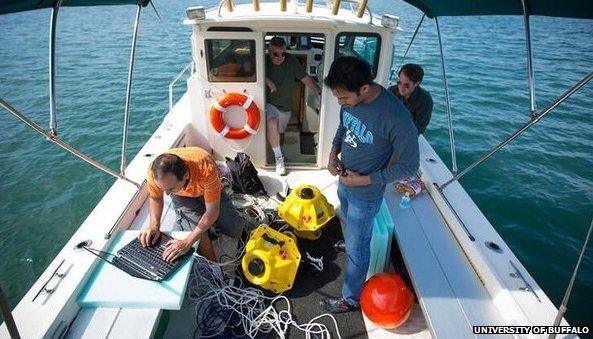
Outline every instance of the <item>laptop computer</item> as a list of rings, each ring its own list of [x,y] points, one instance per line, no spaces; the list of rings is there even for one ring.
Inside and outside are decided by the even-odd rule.
[[[112,260],[106,260],[111,264],[132,276],[143,279],[155,281],[162,281],[171,275],[188,257],[192,255],[192,250],[170,262],[168,262],[162,259],[164,251],[168,242],[173,239],[162,232],[157,243],[148,247],[143,247],[138,238],[135,238],[123,247],[117,251],[117,254],[113,256]]]

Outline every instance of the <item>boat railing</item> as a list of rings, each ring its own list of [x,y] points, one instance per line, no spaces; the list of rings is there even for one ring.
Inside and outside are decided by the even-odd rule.
[[[350,10],[355,13],[357,13],[358,18],[362,18],[365,13],[368,13],[369,17],[369,24],[373,24],[373,15],[369,7],[367,6],[368,0],[327,0],[327,7],[332,8],[332,13],[334,16],[338,14],[342,2],[350,4]],[[234,12],[235,4],[233,0],[221,0],[217,8],[217,13],[218,17],[222,17],[221,10],[226,5],[227,12]],[[305,11],[308,13],[312,12],[313,6],[313,0],[305,0]],[[284,12],[287,11],[287,0],[279,0],[280,10]],[[260,0],[252,0],[253,5],[256,12],[260,10]],[[291,0],[291,3],[294,3],[294,7],[298,9],[299,0]],[[353,5],[358,5],[356,10]]]
[[[189,68],[190,72],[190,76],[191,76],[195,73],[195,69],[194,62],[192,61],[181,71],[180,71],[174,79],[170,82],[168,86],[169,100],[169,111],[170,113],[173,109],[173,88],[176,82],[186,73]]]

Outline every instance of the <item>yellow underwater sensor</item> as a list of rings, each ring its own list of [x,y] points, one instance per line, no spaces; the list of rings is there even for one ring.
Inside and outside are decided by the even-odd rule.
[[[266,225],[261,225],[251,233],[249,240],[246,245],[245,252],[242,261],[242,269],[244,274],[248,281],[263,288],[277,293],[281,293],[291,289],[301,260],[301,256],[294,239],[288,235],[277,231]]]
[[[327,224],[335,215],[335,211],[333,206],[329,204],[326,198],[316,186],[304,184],[298,186],[288,195],[283,203],[278,208],[278,215],[288,224],[293,228],[297,236],[311,240],[317,240],[321,235],[321,228]]]

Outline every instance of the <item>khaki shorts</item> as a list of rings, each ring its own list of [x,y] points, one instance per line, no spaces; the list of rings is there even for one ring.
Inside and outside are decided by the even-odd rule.
[[[202,215],[205,213],[206,209],[203,196],[193,198],[174,195],[172,195],[172,201],[176,216],[176,225],[175,230],[192,231],[197,225]],[[220,211],[219,216],[213,226],[221,231],[225,235],[235,238],[239,237],[246,222],[233,205],[230,197],[222,190],[220,200]]]
[[[284,111],[279,109],[275,106],[267,102],[265,107],[266,117],[266,121],[276,118],[278,121],[278,129],[279,133],[284,133],[286,129],[291,116],[291,111]]]

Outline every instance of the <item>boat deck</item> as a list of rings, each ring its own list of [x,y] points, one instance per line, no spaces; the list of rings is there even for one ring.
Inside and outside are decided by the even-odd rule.
[[[412,200],[411,207],[407,209],[399,208],[399,196],[392,187],[388,187],[385,194],[385,200],[395,224],[395,237],[403,263],[396,260],[392,266],[398,269],[407,268],[407,272],[399,272],[410,276],[418,300],[408,321],[398,329],[388,331],[376,327],[359,312],[336,316],[343,338],[395,338],[399,337],[426,338],[433,336],[454,337],[458,338],[473,337],[471,326],[489,324],[505,324],[503,318],[455,239],[428,193],[423,193]],[[194,336],[195,326],[195,307],[189,298],[185,298],[181,311],[142,310],[107,308],[86,308],[81,310],[71,326],[68,336],[72,338],[109,337],[119,337],[118,333],[134,333],[133,337],[146,337],[153,336],[171,338]],[[321,252],[325,251],[324,264],[326,268],[321,276],[296,278],[294,290],[285,294],[291,299],[294,317],[301,323],[305,323],[315,316],[323,313],[317,302],[328,295],[336,298],[340,295],[343,278],[341,274],[345,261],[345,254],[333,250],[332,243],[341,236],[341,228],[328,226],[319,242]],[[336,190],[336,179],[326,171],[296,170],[290,171],[288,176],[280,177],[271,171],[259,170],[262,180],[270,193],[285,192],[287,186],[292,187],[302,183],[314,184],[320,188],[330,203],[339,208]],[[140,229],[147,226],[149,221],[149,207],[146,201],[129,229]],[[174,223],[174,212],[167,197],[163,220],[164,230],[171,230]],[[293,330],[288,336],[298,338],[305,335]],[[298,288],[299,279],[303,279],[303,288]],[[323,321],[331,328],[330,323]]]

